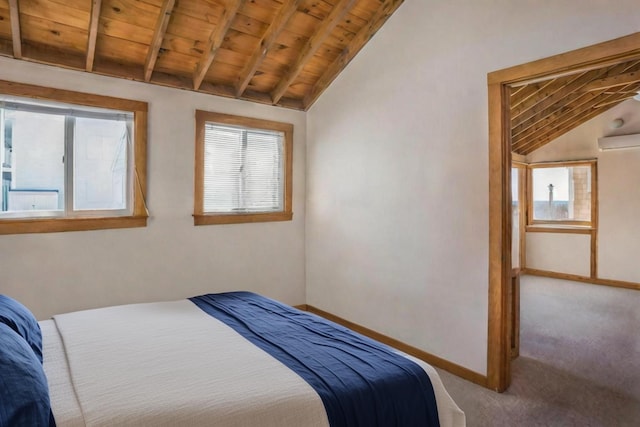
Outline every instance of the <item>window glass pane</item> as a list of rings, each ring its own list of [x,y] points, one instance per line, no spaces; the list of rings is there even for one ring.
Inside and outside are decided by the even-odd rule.
[[[533,180],[532,184],[533,190],[533,216],[535,220],[546,220],[591,221],[591,166],[572,166],[566,167],[532,168],[532,174]]]
[[[129,138],[126,122],[120,121],[90,118],[75,118],[75,124],[73,161],[74,159],[74,210],[110,210],[127,209],[127,152]]]
[[[204,162],[204,211],[216,213],[255,212],[271,212],[284,210],[284,168],[283,164],[284,148],[284,135],[279,132],[270,132],[221,126],[208,123],[205,127]]]
[[[64,159],[65,117],[61,115],[44,114],[33,112],[5,109],[3,113],[4,141],[2,156],[2,212],[34,214],[38,216],[51,214],[64,209]]]

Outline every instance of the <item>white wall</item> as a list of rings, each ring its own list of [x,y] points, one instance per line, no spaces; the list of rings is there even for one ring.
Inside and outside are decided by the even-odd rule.
[[[590,235],[581,234],[548,233],[538,232],[528,232],[526,235],[526,267],[539,270],[578,275],[586,277],[590,277],[590,265],[591,239]]]
[[[208,292],[243,289],[256,291],[291,304],[299,304],[305,302],[304,269],[305,159],[306,118],[304,113],[190,92],[65,70],[0,57],[0,79],[145,101],[149,103],[148,180],[147,202],[150,215],[147,228],[41,234],[0,236],[0,292],[17,298],[34,311],[37,317],[42,319],[61,312],[114,304],[182,298]],[[205,226],[193,227],[194,125],[194,109],[200,109],[294,123],[294,220],[289,222]]]
[[[488,285],[488,178],[487,72],[496,70],[636,32],[640,16],[637,0],[620,0],[613,8],[608,0],[569,0],[549,2],[526,0],[435,0],[429,1],[407,0],[309,111],[307,147],[307,302],[480,373],[486,373]]]
[[[537,162],[559,160],[570,160],[598,158],[599,228],[598,233],[598,277],[602,278],[640,283],[640,269],[638,265],[640,250],[640,149],[599,152],[596,139],[605,136],[621,135],[640,133],[640,101],[628,100],[587,122],[526,157],[528,162]],[[529,252],[533,250],[539,255],[536,264],[549,264],[554,252],[537,246],[538,242],[531,242],[527,237],[527,262],[529,262]],[[625,123],[620,129],[610,129],[610,122],[621,117]],[[559,235],[568,237],[560,245],[571,245],[569,235]],[[551,270],[562,272],[571,272],[563,270]],[[584,257],[589,258],[588,252]],[[539,268],[528,264],[532,268]]]

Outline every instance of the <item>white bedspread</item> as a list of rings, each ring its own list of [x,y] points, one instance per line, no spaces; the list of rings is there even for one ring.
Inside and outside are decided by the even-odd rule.
[[[205,313],[188,300],[171,302],[128,305],[78,312],[55,316],[53,321],[40,322],[43,330],[45,369],[49,382],[53,412],[59,427],[72,426],[221,426],[328,427],[328,421],[321,399],[303,379],[278,361],[245,339],[228,326]],[[450,398],[433,368],[417,360],[430,376],[436,395],[441,427],[465,426],[464,415]]]

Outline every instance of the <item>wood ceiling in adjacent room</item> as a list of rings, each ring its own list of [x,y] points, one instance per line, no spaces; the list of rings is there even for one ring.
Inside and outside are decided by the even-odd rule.
[[[320,95],[400,5],[404,0],[0,0],[0,55],[95,73],[302,110],[307,110]]]
[[[511,87],[510,100],[512,151],[518,154],[527,155],[605,111],[637,95],[640,90],[640,50],[636,58],[615,64],[594,68],[577,73]]]

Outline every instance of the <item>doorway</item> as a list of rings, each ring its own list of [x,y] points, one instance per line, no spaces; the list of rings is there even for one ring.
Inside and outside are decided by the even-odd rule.
[[[501,393],[510,386],[513,322],[515,312],[512,285],[512,198],[511,190],[512,132],[510,111],[511,87],[525,83],[540,82],[612,66],[640,58],[640,32],[628,36],[529,63],[493,72],[488,75],[489,117],[489,288],[487,386]]]

